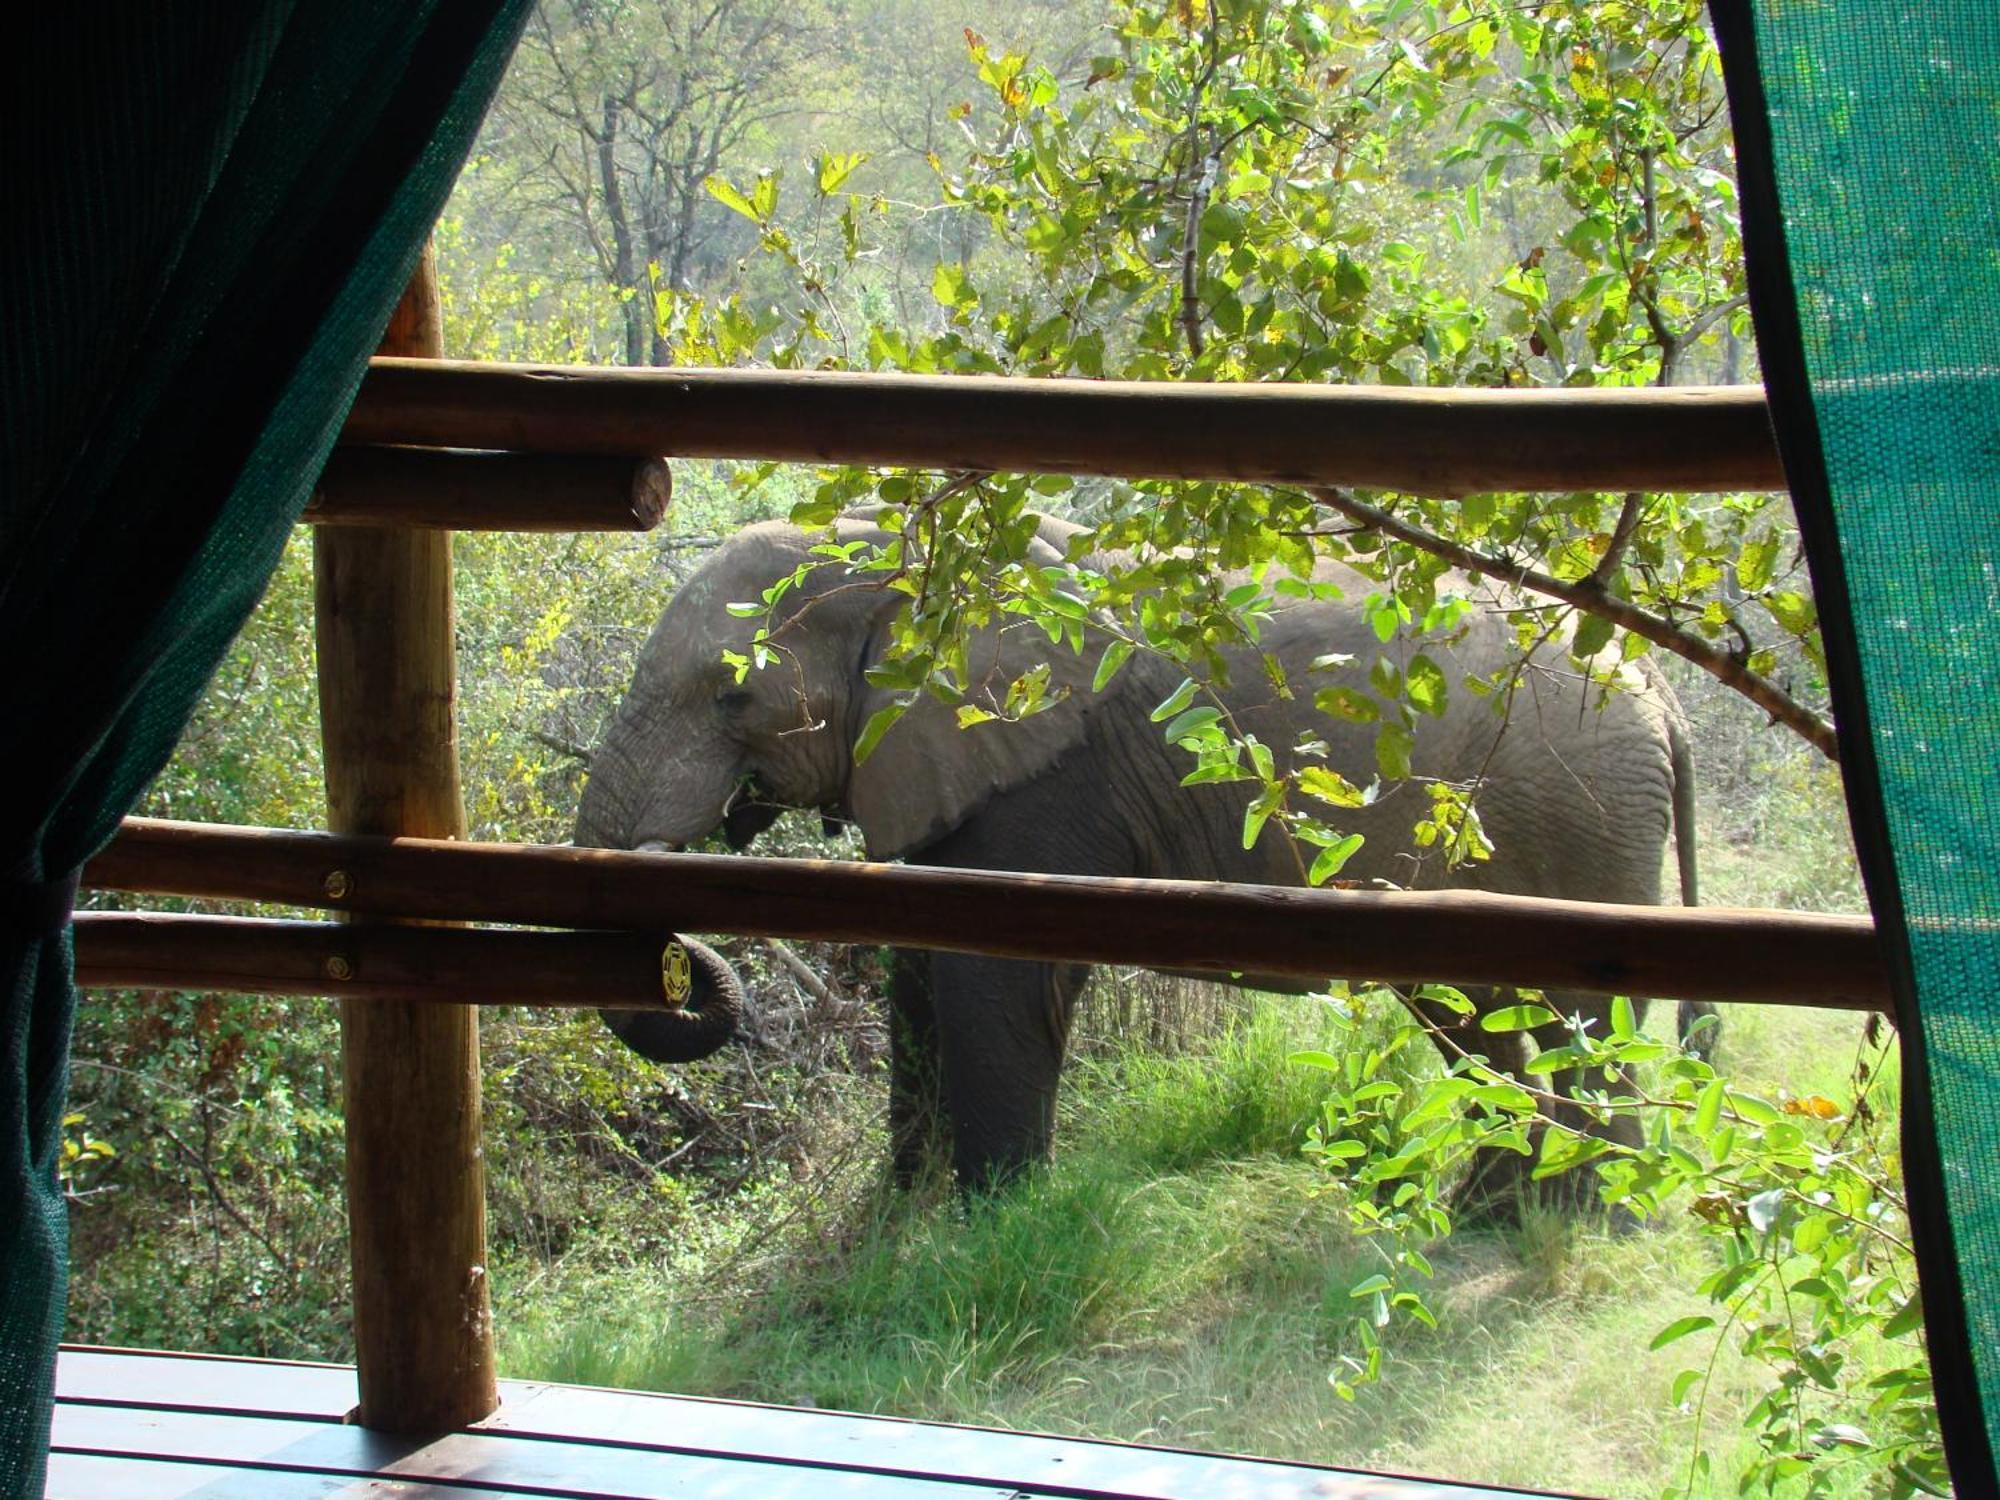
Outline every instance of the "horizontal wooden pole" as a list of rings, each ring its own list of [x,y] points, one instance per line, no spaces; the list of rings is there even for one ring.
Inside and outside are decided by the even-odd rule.
[[[1455,389],[1312,385],[1136,382],[728,369],[633,369],[376,359],[342,434],[346,443],[646,456],[650,455],[1373,487],[1441,496],[1516,490],[1761,491],[1785,486],[1762,392],[1756,387],[1649,389]]]
[[[529,532],[651,530],[663,518],[671,499],[671,474],[665,459],[584,454],[496,452],[416,448],[342,446],[335,449],[301,519],[306,523]]]
[[[672,935],[592,931],[525,931],[472,928],[360,926],[338,923],[159,913],[81,912],[76,915],[76,976],[84,988],[148,988],[486,1005],[528,1004],[561,1008],[653,1010],[670,1008],[662,975],[663,951]]]
[[[353,837],[136,819],[84,870],[86,887],[308,906],[399,917],[774,936],[1281,978],[1498,983],[1645,996],[1886,1010],[1889,993],[1871,922],[1864,918],[1724,909],[1618,906],[1461,892],[1378,892],[1030,875],[907,866]]]

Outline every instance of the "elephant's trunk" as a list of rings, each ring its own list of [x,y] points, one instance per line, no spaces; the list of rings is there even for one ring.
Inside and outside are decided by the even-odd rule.
[[[692,984],[686,1000],[679,1007],[642,1010],[604,1010],[599,1013],[608,1028],[635,1052],[655,1063],[676,1064],[697,1061],[714,1054],[736,1034],[747,1008],[742,985],[726,961],[705,945],[680,938],[690,961]]]
[[[584,785],[571,842],[580,847],[627,848],[633,815],[631,793],[636,769],[613,734],[593,754],[589,775]]]

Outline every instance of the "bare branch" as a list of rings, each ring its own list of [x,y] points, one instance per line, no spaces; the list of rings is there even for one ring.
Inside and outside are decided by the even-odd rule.
[[[788,945],[776,938],[763,938],[762,943],[797,983],[823,1007],[829,1011],[837,1012],[845,1008],[840,1000],[813,969]]]
[[[1573,582],[1458,544],[1332,487],[1313,487],[1307,491],[1314,499],[1360,525],[1434,555],[1462,569],[1495,578],[1602,618],[1686,659],[1749,700],[1837,763],[1839,756],[1833,725],[1731,654],[1660,615],[1610,593],[1590,579]]]

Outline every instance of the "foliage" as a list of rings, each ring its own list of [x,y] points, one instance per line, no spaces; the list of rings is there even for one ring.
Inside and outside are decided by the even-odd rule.
[[[756,227],[763,250],[795,277],[796,314],[726,300],[710,313],[701,357],[909,370],[1216,380],[1320,380],[1439,385],[1671,383],[1693,367],[1728,375],[1743,331],[1740,253],[1715,57],[1692,0],[1487,10],[1409,5],[1245,4],[1116,6],[1113,42],[1080,86],[969,34],[970,58],[999,115],[960,172],[940,165],[944,203],[982,224],[990,243],[975,260],[935,268],[936,332],[848,324],[836,294],[865,269],[890,206],[850,185],[860,159],[820,157],[804,184],[811,208],[797,224],[783,217],[779,172],[709,190]],[[1566,602],[1509,599],[1523,657],[1567,646],[1570,664],[1606,683],[1656,638],[1790,701],[1767,677],[1798,661],[1815,693],[1820,648],[1781,497],[1600,496],[1348,497],[1332,491],[839,470],[793,516],[815,525],[858,503],[876,501],[897,540],[860,561],[912,602],[874,679],[901,694],[963,698],[968,633],[1019,616],[1076,650],[1092,625],[1101,687],[1134,649],[1183,662],[1191,684],[1160,706],[1168,737],[1196,754],[1193,778],[1255,783],[1247,840],[1269,825],[1309,844],[1314,881],[1332,878],[1353,848],[1336,811],[1365,793],[1307,752],[1289,768],[1196,698],[1230,646],[1255,646],[1266,611],[1287,596],[1332,589],[1314,570],[1327,557],[1355,564],[1376,590],[1364,601],[1384,640],[1448,641],[1473,600],[1497,602],[1490,580],[1550,579]],[[1510,699],[1522,673],[1452,683],[1421,650],[1407,673],[1388,661],[1327,662],[1312,684],[1273,681],[1340,718],[1373,725],[1378,777],[1403,778],[1418,724],[1456,691]],[[1130,563],[1100,570],[1028,566],[1033,509],[1065,511],[1095,524],[1083,549],[1129,549]],[[1455,861],[1484,853],[1468,787],[1435,787],[1426,840]],[[1032,674],[963,717],[1033,713],[1050,701]],[[1596,604],[1644,631],[1617,638]]]
[[[1671,1400],[1692,1403],[1697,1417],[1685,1481],[1670,1494],[1706,1494],[1712,1460],[1701,1444],[1709,1381],[1726,1338],[1770,1371],[1770,1383],[1742,1418],[1760,1449],[1740,1484],[1770,1491],[1802,1477],[1807,1495],[1831,1494],[1844,1466],[1863,1471],[1872,1494],[1945,1494],[1948,1485],[1930,1386],[1905,1203],[1878,1129],[1886,1028],[1871,1024],[1844,1103],[1818,1093],[1770,1101],[1730,1083],[1707,1062],[1642,1033],[1629,1000],[1614,1004],[1608,1035],[1593,1035],[1580,1018],[1561,1019],[1530,993],[1519,1005],[1478,1017],[1482,1033],[1567,1030],[1541,1048],[1519,1079],[1493,1069],[1476,1040],[1444,1035],[1453,1063],[1439,1076],[1418,1082],[1388,1072],[1404,1049],[1439,1034],[1435,1026],[1406,1020],[1384,1040],[1297,1055],[1338,1080],[1306,1149],[1333,1177],[1353,1228],[1382,1246],[1383,1268],[1352,1287],[1358,1352],[1333,1380],[1344,1397],[1381,1374],[1381,1330],[1398,1313],[1436,1325],[1419,1286],[1432,1272],[1426,1251],[1452,1229],[1449,1188],[1480,1153],[1509,1152],[1531,1159],[1534,1182],[1557,1181],[1589,1165],[1604,1206],[1642,1221],[1691,1214],[1718,1247],[1719,1263],[1698,1288],[1718,1311],[1680,1317],[1653,1335],[1654,1350],[1700,1335],[1712,1343],[1707,1357],[1674,1376]],[[1552,1077],[1573,1069],[1594,1083],[1571,1098],[1552,1093]],[[1471,1017],[1464,998],[1434,986],[1425,997]],[[1854,1352],[1879,1340],[1896,1351],[1864,1366]]]

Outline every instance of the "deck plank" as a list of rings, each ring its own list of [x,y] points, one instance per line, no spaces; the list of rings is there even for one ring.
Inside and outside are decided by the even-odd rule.
[[[341,1425],[356,1399],[352,1367],[133,1351],[65,1349],[58,1370],[58,1444],[69,1451],[269,1465],[284,1473],[324,1473],[348,1483],[362,1476],[477,1484],[481,1494],[644,1496],[887,1494],[902,1500],[973,1500],[980,1496],[1043,1496],[1058,1500],[1502,1500],[1516,1491],[1106,1442],[1003,1432],[902,1419],[520,1381],[502,1381],[500,1411],[462,1432],[421,1444]]]
[[[46,1500],[506,1500],[505,1492],[415,1481],[290,1472],[106,1455],[57,1452],[50,1455]]]
[[[1264,1460],[824,1411],[764,1407],[748,1403],[503,1381],[503,1405],[476,1430],[564,1436],[787,1461],[849,1463],[912,1476],[948,1475],[1063,1494],[1129,1496],[1158,1500],[1332,1500],[1347,1496],[1402,1500],[1505,1500],[1506,1492]]]
[[[350,1366],[122,1349],[66,1347],[60,1353],[57,1375],[57,1400],[294,1416],[339,1421],[358,1403],[355,1370]]]
[[[563,1500],[809,1500],[821,1496],[882,1496],[889,1500],[1060,1500],[1029,1489],[964,1482],[906,1479],[865,1471],[666,1452],[652,1449],[459,1432],[428,1440],[399,1438],[325,1421],[114,1406],[58,1405],[51,1446],[59,1452],[219,1463],[239,1469],[322,1476],[461,1482],[485,1491]]]

